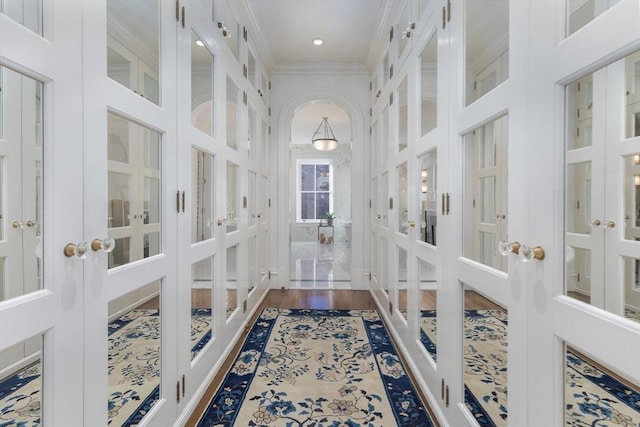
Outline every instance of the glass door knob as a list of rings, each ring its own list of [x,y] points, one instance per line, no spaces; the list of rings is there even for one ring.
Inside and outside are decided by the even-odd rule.
[[[498,243],[498,249],[499,253],[503,256],[507,256],[511,253],[513,253],[518,254],[520,249],[520,244],[516,241],[511,243],[507,241],[503,240]]]
[[[528,262],[534,259],[540,260],[544,259],[545,255],[544,250],[540,246],[530,247],[524,243],[520,248],[519,254],[519,258],[524,262]]]
[[[64,255],[67,257],[75,257],[83,259],[86,258],[86,254],[88,250],[88,246],[86,242],[81,242],[76,244],[68,243],[64,248]]]
[[[106,238],[102,240],[98,239],[94,239],[91,243],[91,247],[93,251],[102,251],[106,253],[110,253],[115,249],[116,243],[113,238]]]

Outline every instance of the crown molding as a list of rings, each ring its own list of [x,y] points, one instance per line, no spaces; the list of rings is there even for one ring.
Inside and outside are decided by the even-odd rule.
[[[290,63],[286,64],[282,64],[272,70],[274,74],[352,74],[360,74],[369,75],[369,71],[365,64],[359,63]]]

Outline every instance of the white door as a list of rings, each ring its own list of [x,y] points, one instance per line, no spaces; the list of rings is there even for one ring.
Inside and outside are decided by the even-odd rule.
[[[178,404],[181,397],[181,384],[177,372],[177,311],[178,283],[176,190],[177,118],[176,93],[176,29],[181,23],[176,20],[175,5],[164,2],[126,2],[108,0],[92,3],[83,9],[84,38],[92,42],[84,44],[84,140],[84,236],[91,246],[86,265],[85,282],[90,290],[85,296],[85,378],[86,408],[84,425],[171,425],[176,418]],[[127,62],[113,53],[116,41],[120,52],[126,52]]]
[[[66,258],[63,250],[68,243],[76,244],[83,241],[82,217],[82,129],[76,124],[82,116],[80,104],[75,101],[81,97],[82,87],[76,72],[81,69],[81,14],[68,4],[45,4],[34,2],[25,5],[16,3],[0,5],[0,39],[12,42],[0,44],[0,163],[3,175],[0,183],[2,227],[0,239],[0,350],[0,424],[83,425],[83,341],[82,337],[84,284],[82,260],[76,257]]]

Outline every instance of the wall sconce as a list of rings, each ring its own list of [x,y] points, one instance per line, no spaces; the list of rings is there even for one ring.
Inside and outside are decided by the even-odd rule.
[[[640,175],[634,175],[634,182],[635,186],[640,186]]]
[[[428,189],[426,182],[423,182],[421,188],[421,190],[423,194],[427,193]]]
[[[640,165],[640,154],[637,154],[633,156],[635,166],[636,165]]]

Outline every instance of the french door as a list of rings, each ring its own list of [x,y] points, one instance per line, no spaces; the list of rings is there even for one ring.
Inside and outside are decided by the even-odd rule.
[[[82,335],[84,286],[82,261],[67,254],[84,252],[82,218],[82,128],[77,124],[83,113],[78,101],[83,93],[76,74],[82,68],[81,57],[75,53],[81,50],[81,13],[67,3],[14,2],[0,4],[0,39],[11,42],[0,43],[0,156],[1,181],[0,272],[0,368],[1,407],[0,423],[38,423],[42,425],[83,424],[83,344]]]

